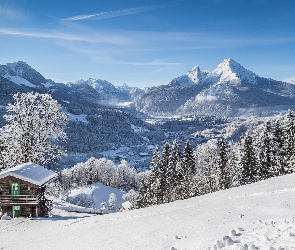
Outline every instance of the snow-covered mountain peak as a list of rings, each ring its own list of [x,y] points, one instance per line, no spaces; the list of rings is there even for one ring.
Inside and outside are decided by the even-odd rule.
[[[19,62],[9,63],[6,64],[8,68],[10,68],[16,75],[21,76],[22,76],[29,72],[37,72],[34,69],[25,62],[23,61],[17,61]]]
[[[8,63],[4,65],[0,65],[0,75],[5,78],[10,80],[18,85],[26,85],[24,86],[31,87],[40,86],[43,84],[47,83],[47,80],[38,72],[30,66],[25,62],[21,61],[20,61],[12,63]]]
[[[220,79],[220,82],[225,82],[238,83],[245,82],[251,84],[256,84],[257,82],[257,78],[258,76],[254,73],[246,69],[238,63],[232,59],[228,58],[229,59],[224,59],[217,67],[213,72],[219,75]]]
[[[198,65],[196,66],[192,69],[192,70],[188,72],[187,76],[192,80],[192,82],[196,84],[199,83],[202,78],[202,73]]]
[[[94,89],[99,92],[108,91],[115,91],[115,86],[109,82],[105,80],[90,78],[88,80],[84,80],[82,79],[75,82],[75,84],[86,84],[90,86]]]

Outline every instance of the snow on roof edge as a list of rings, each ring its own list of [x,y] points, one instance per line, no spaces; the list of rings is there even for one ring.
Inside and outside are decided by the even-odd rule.
[[[29,163],[25,163],[12,168],[10,168],[2,172],[0,172],[0,179],[1,179],[8,176],[12,176],[31,183],[41,186],[48,182],[57,177],[57,173],[56,173],[41,166],[37,164],[30,162]]]

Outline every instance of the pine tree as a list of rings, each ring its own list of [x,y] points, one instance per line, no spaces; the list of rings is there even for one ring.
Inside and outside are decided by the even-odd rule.
[[[274,142],[275,142],[271,128],[271,124],[268,120],[264,125],[263,129],[260,134],[261,134],[261,137],[257,136],[258,140],[258,156],[260,168],[260,171],[261,179],[266,179],[276,175],[277,170],[276,169],[274,156],[273,152],[275,147]]]
[[[253,146],[253,142],[252,135],[251,137],[247,131],[244,137],[243,137],[241,141],[240,160],[241,173],[240,182],[242,184],[247,184],[255,182],[259,180],[260,180],[260,174],[256,159],[254,150]]]
[[[228,159],[228,144],[225,138],[222,136],[220,140],[217,145],[218,155],[218,161],[217,159],[218,166],[220,170],[220,174],[219,183],[220,189],[228,189],[230,186],[230,175],[229,171],[227,167]]]
[[[286,165],[284,171],[284,173],[292,173],[293,169],[292,164],[292,159],[291,159],[295,151],[294,148],[294,139],[295,133],[294,116],[293,112],[290,110],[288,110],[287,117],[286,125],[284,133],[285,137],[285,147],[284,145],[285,151],[285,155]]]
[[[196,161],[197,179],[199,183],[198,185],[199,187],[198,189],[200,193],[205,194],[205,193],[209,193],[217,191],[219,188],[219,183],[218,185],[219,177],[219,173],[217,163],[217,144],[216,140],[213,139],[199,146],[196,151]]]
[[[194,175],[196,174],[196,164],[194,155],[193,150],[191,144],[189,140],[187,140],[187,141],[184,148],[181,162],[180,166],[181,166],[180,170],[181,169],[178,173],[179,183],[179,189],[182,190],[183,194],[182,193],[182,198],[188,198],[194,196],[195,194],[193,191],[193,183],[192,183]]]
[[[180,161],[180,155],[179,146],[177,140],[174,140],[173,143],[170,154],[169,156],[167,169],[166,174],[166,181],[167,187],[169,190],[169,192],[167,192],[167,202],[169,202],[175,200],[176,200],[177,178],[177,165]]]
[[[170,151],[170,146],[168,142],[166,142],[163,148],[162,153],[161,162],[159,166],[158,178],[159,180],[160,189],[159,193],[160,203],[162,203],[167,202],[167,198],[169,190],[168,191],[167,180],[167,169],[169,161]]]
[[[184,165],[184,168],[187,175],[192,176],[196,174],[196,170],[195,159],[193,151],[191,144],[189,140],[187,140],[187,141],[184,148],[183,152],[182,161]]]
[[[273,151],[275,159],[274,160],[278,170],[277,175],[282,175],[286,172],[284,172],[286,163],[285,162],[285,155],[284,140],[284,136],[282,127],[281,122],[280,120],[277,120],[275,124],[274,133],[273,131],[274,137],[274,147]]]
[[[151,163],[151,168],[150,172],[148,176],[148,189],[147,191],[149,199],[149,203],[152,204],[159,204],[161,199],[160,196],[161,195],[159,181],[159,174],[161,162],[161,159],[158,147],[156,147],[154,152],[153,155]]]
[[[146,178],[142,178],[140,181],[138,193],[137,199],[136,203],[137,203],[138,208],[142,208],[146,207],[150,205],[150,201],[149,197],[148,192],[147,193],[149,187],[147,182],[148,182]]]
[[[239,170],[237,167],[239,164],[239,144],[237,143],[231,143],[229,146],[228,155],[227,168],[227,172],[229,180],[229,187],[235,186],[239,185]]]

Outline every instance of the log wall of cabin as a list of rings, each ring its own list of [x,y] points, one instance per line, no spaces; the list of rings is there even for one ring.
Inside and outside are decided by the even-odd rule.
[[[13,182],[19,182],[20,184],[20,194],[23,195],[30,195],[37,196],[38,194],[38,192],[39,186],[15,177],[11,176],[7,176],[1,179],[0,180],[0,196],[3,195],[10,195],[10,183]]]
[[[37,197],[39,190],[39,186],[15,177],[13,176],[7,176],[1,179],[0,180],[0,196],[3,195],[10,195],[10,183],[13,182],[19,182],[20,184],[20,194],[23,195],[31,195],[35,197]],[[30,216],[30,215],[34,217],[37,216],[36,207],[36,205],[21,204],[22,210],[22,216]],[[2,213],[6,213],[10,216],[12,216],[12,205],[10,206],[2,206]]]

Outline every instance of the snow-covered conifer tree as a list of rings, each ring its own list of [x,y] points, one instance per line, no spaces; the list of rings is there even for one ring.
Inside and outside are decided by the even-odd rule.
[[[242,184],[246,184],[255,182],[259,180],[260,180],[260,173],[258,165],[257,167],[257,162],[253,146],[253,141],[252,137],[249,133],[248,130],[241,140],[240,157],[240,164],[241,170],[240,183]]]
[[[295,133],[294,116],[293,112],[290,110],[288,110],[287,116],[287,120],[285,126],[284,132],[285,138],[285,152],[286,164],[285,168],[284,173],[292,173],[293,169],[292,163],[290,162],[294,161],[291,159],[295,151],[294,148],[294,139]]]
[[[166,142],[162,150],[162,154],[161,161],[159,168],[158,176],[160,187],[160,191],[159,196],[160,196],[162,200],[160,203],[168,202],[167,201],[167,194],[169,191],[167,185],[167,169],[169,161],[170,151],[170,146],[168,142]]]
[[[227,170],[227,174],[230,181],[229,186],[230,187],[234,186],[238,186],[240,184],[239,181],[239,170],[237,166],[238,166],[239,158],[239,145],[240,144],[231,142],[229,145],[228,152]]]
[[[148,183],[147,178],[142,178],[139,183],[139,187],[137,199],[136,203],[138,208],[142,208],[146,207],[150,205],[150,202],[147,191],[148,189]]]
[[[228,168],[228,144],[225,138],[222,136],[217,145],[218,155],[218,161],[217,159],[218,166],[220,170],[220,177],[219,181],[220,189],[228,189],[230,186],[230,174],[231,174]]]
[[[284,173],[286,163],[285,162],[285,155],[284,140],[284,136],[282,127],[281,122],[280,120],[277,120],[275,124],[274,131],[273,130],[274,138],[274,148],[273,150],[275,159],[274,160],[277,167],[278,173],[278,175],[283,175]]]
[[[176,172],[177,165],[180,161],[180,153],[179,146],[177,140],[174,140],[172,146],[168,161],[167,169],[166,174],[166,179],[167,187],[169,190],[169,192],[167,192],[167,202],[173,201],[177,199],[176,197],[177,179],[177,170]]]
[[[255,142],[257,150],[257,155],[258,163],[260,167],[260,173],[261,179],[266,179],[271,177],[277,175],[277,166],[275,165],[274,150],[275,144],[274,146],[275,141],[274,139],[270,121],[267,121],[263,126],[262,131],[258,130],[257,133],[256,138],[256,142]]]
[[[181,168],[177,171],[179,176],[179,194],[183,193],[181,198],[187,198],[191,197],[195,195],[195,193],[192,188],[193,188],[193,178],[196,173],[196,164],[193,151],[191,144],[189,140],[187,140],[183,152],[180,166],[178,167]]]
[[[159,170],[161,163],[161,159],[158,147],[156,147],[154,151],[151,163],[151,169],[148,176],[148,182],[147,193],[148,199],[150,204],[159,204],[160,200],[163,200],[160,198],[161,192],[159,182]]]
[[[196,161],[197,181],[199,182],[197,187],[198,191],[196,191],[200,194],[202,194],[209,193],[217,191],[219,188],[219,183],[218,185],[219,177],[220,172],[219,174],[217,163],[217,144],[216,140],[209,140],[209,141],[199,146],[196,151],[196,157],[195,155]]]
[[[0,140],[2,147],[1,156],[5,168],[6,167],[11,167],[21,163],[32,162],[45,166],[44,165],[57,160],[66,153],[58,143],[61,140],[66,140],[66,135],[63,130],[67,122],[67,115],[62,110],[61,105],[48,94],[31,93],[18,93],[13,95],[14,103],[8,104],[7,109],[8,114],[4,115],[4,117],[7,123],[3,128],[0,134]]]

